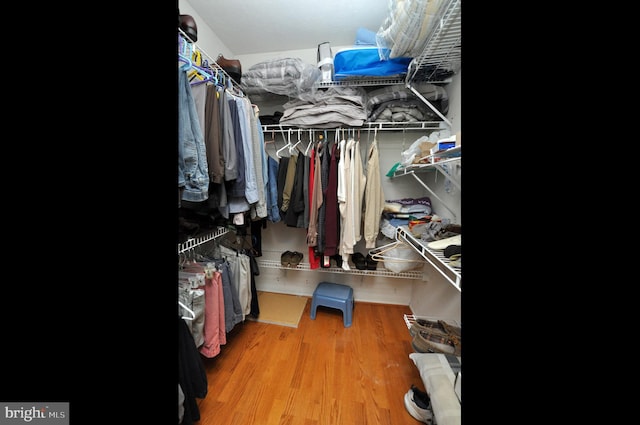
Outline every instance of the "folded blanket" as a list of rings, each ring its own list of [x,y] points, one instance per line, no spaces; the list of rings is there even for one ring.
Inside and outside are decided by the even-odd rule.
[[[248,94],[263,92],[269,92],[281,95],[295,97],[301,92],[309,90],[320,77],[321,73],[319,69],[312,65],[304,63],[300,58],[279,58],[258,63],[252,66],[242,74],[241,85],[242,90]]]
[[[391,121],[390,117],[396,112],[393,122],[402,122],[406,120],[410,122],[419,121],[438,121],[442,119],[427,105],[410,90],[402,85],[390,85],[372,91],[368,93],[367,100],[365,104],[365,108],[369,121]],[[448,96],[446,90],[442,87],[427,83],[420,83],[412,86],[439,111],[445,116],[448,111]],[[390,108],[394,108],[386,112],[384,110]],[[410,109],[397,109],[402,107]]]
[[[406,121],[424,121],[441,120],[421,99],[414,98],[405,100],[392,100],[383,102],[376,106],[369,116],[369,121],[403,122]]]
[[[285,111],[280,121],[281,125],[298,126],[304,128],[335,128],[343,126],[351,126],[355,127],[362,126],[367,117],[364,107],[366,92],[362,87],[339,87],[330,87],[325,90],[316,90],[303,93],[299,99],[294,99],[284,104]]]

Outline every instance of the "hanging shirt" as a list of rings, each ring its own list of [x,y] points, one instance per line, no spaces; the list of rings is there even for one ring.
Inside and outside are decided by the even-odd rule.
[[[376,240],[379,233],[381,216],[384,208],[385,199],[381,181],[381,176],[379,164],[379,156],[377,144],[377,140],[375,137],[369,149],[367,163],[367,174],[364,198],[364,236],[366,248],[376,248]]]

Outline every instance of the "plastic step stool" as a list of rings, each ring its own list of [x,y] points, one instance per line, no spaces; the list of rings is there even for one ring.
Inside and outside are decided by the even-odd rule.
[[[310,312],[310,318],[315,320],[316,314],[316,310],[318,306],[323,306],[342,310],[343,314],[344,327],[350,327],[352,323],[353,306],[354,302],[353,294],[353,290],[350,286],[346,285],[328,282],[320,282],[314,291],[312,298],[312,302]]]

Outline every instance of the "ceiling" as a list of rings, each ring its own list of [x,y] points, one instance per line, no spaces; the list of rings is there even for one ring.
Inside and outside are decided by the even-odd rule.
[[[389,14],[389,0],[251,0],[229,1],[222,4],[219,0],[188,0],[189,4],[227,47],[236,55],[273,52],[314,48],[320,43],[329,42],[331,46],[348,46],[354,44],[358,28],[364,28],[376,32]]]

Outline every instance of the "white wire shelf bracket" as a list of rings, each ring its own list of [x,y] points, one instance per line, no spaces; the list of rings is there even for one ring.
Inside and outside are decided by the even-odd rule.
[[[258,260],[259,267],[274,269],[280,269],[286,271],[314,271],[331,273],[335,273],[355,275],[381,277],[386,277],[402,279],[406,279],[423,280],[423,271],[410,271],[398,273],[395,273],[385,269],[367,270],[359,270],[354,267],[349,270],[345,270],[340,267],[336,267],[311,269],[309,263],[300,263],[295,267],[290,267],[282,266],[279,261],[271,260]]]
[[[459,189],[461,189],[461,185],[459,180],[451,174],[451,172],[442,166],[446,164],[453,163],[453,165],[457,165],[461,158],[452,158],[450,159],[442,160],[436,163],[428,164],[411,164],[405,167],[400,167],[394,171],[393,177],[397,177],[405,175],[431,171],[439,171],[443,176],[449,180]]]
[[[192,238],[188,239],[184,242],[178,244],[178,253],[183,253],[196,247],[203,244],[215,239],[226,234],[229,230],[226,228],[221,227],[210,233]]]
[[[461,291],[462,270],[461,267],[452,266],[449,259],[445,257],[443,251],[429,249],[426,245],[428,242],[417,239],[408,231],[407,226],[398,226],[396,230],[396,239],[404,242],[410,245],[450,283],[458,290]]]
[[[412,164],[396,169],[393,174],[393,178],[406,175],[410,175],[429,192],[431,196],[440,202],[453,216],[456,220],[456,214],[454,210],[431,189],[417,174],[421,172],[436,171],[440,173],[453,184],[457,188],[461,191],[461,184],[458,178],[453,175],[449,169],[448,165],[460,166],[461,154],[461,146],[457,146],[441,153],[430,155],[426,158],[438,159],[437,162],[421,164]]]

